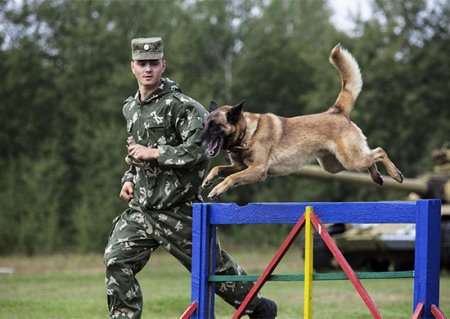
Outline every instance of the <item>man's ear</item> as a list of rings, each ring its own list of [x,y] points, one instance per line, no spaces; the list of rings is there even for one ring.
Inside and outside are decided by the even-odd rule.
[[[212,100],[209,104],[208,108],[209,110],[209,112],[211,112],[215,111],[218,107],[217,103],[213,101]]]
[[[235,124],[239,122],[240,116],[242,112],[243,105],[245,102],[246,101],[241,101],[241,102],[231,108],[227,113],[227,121],[232,124]]]

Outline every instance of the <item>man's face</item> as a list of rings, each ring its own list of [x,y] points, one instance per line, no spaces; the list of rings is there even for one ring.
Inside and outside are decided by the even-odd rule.
[[[162,75],[165,69],[165,61],[161,59],[157,60],[133,60],[131,63],[131,67],[132,71],[136,78],[139,84],[139,86],[143,86],[150,89],[155,88],[159,86]]]

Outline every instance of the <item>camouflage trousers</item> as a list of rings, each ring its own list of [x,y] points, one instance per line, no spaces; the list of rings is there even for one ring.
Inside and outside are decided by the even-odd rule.
[[[104,261],[106,268],[106,287],[109,312],[109,318],[120,319],[141,318],[143,302],[140,286],[135,276],[146,264],[150,258],[153,251],[162,246],[176,258],[190,271],[191,267],[192,238],[192,229],[191,206],[187,204],[184,208],[179,207],[168,210],[160,210],[149,213],[139,211],[129,208],[113,221],[113,228],[104,255]],[[216,284],[216,294],[237,309],[253,285],[245,282],[224,282]],[[216,258],[216,274],[227,275],[234,275],[245,274],[244,270],[236,263],[228,253],[221,249],[220,244],[217,237]],[[247,313],[251,313],[256,306],[261,302],[259,296],[249,305]]]

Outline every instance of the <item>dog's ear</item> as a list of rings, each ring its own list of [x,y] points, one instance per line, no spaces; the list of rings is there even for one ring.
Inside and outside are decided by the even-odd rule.
[[[208,108],[209,110],[209,112],[211,112],[215,111],[218,107],[217,103],[213,101],[212,100],[209,104]]]
[[[227,113],[227,120],[229,123],[234,124],[238,123],[240,116],[242,112],[242,108],[245,101],[241,101],[241,102],[231,108]]]

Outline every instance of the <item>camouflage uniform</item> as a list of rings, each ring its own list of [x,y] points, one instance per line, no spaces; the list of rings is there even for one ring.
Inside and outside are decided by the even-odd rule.
[[[126,119],[128,132],[135,142],[150,147],[158,147],[160,155],[157,160],[138,164],[128,157],[128,162],[134,163],[122,178],[122,183],[129,181],[134,183],[134,197],[129,203],[129,208],[113,221],[113,229],[106,248],[104,258],[106,269],[106,283],[108,304],[111,318],[140,318],[142,310],[142,297],[140,288],[135,276],[145,265],[156,248],[162,246],[176,258],[189,270],[191,266],[192,203],[198,201],[200,185],[208,164],[207,158],[194,143],[203,126],[203,120],[208,114],[199,103],[182,93],[176,83],[164,78],[160,88],[141,104],[139,94],[126,100],[123,109],[123,113]],[[216,293],[233,306],[237,308],[250,289],[252,284],[246,283],[227,282],[216,284]],[[242,270],[225,251],[221,250],[218,240],[216,273],[221,274],[245,274]],[[248,309],[253,309],[262,302],[259,296]]]

